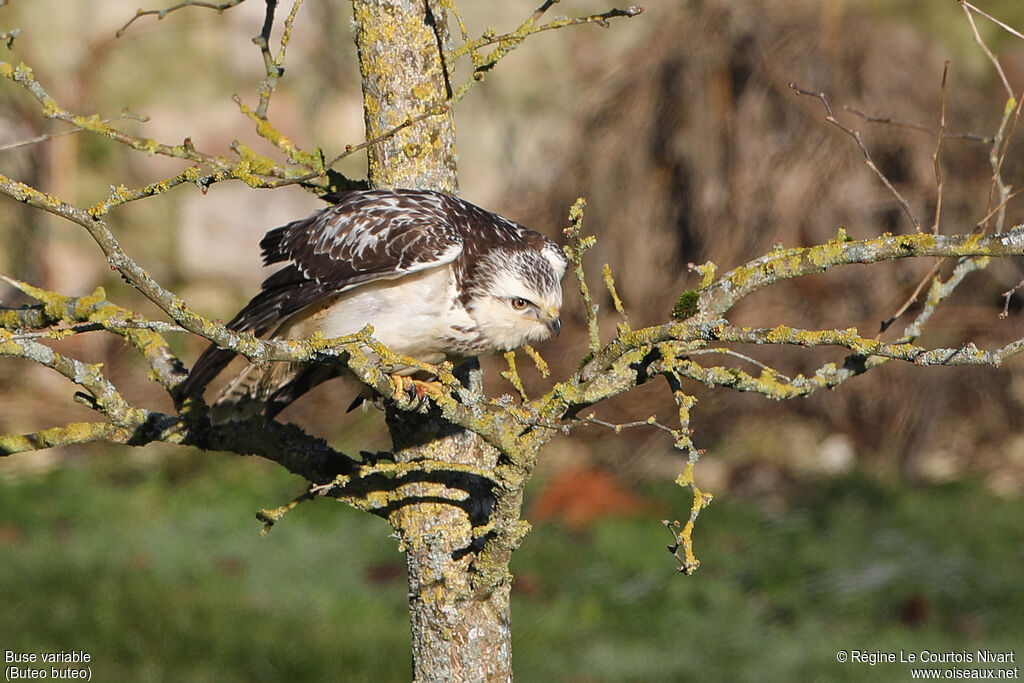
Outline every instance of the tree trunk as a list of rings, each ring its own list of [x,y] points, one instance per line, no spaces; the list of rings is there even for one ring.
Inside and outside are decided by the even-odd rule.
[[[510,630],[508,552],[484,551],[483,540],[475,538],[474,529],[490,522],[496,508],[502,509],[503,529],[518,530],[519,495],[497,505],[493,483],[469,476],[457,481],[446,475],[401,485],[402,499],[387,511],[407,558],[414,677],[416,681],[502,681],[511,679],[511,635]],[[455,192],[458,187],[454,149],[454,119],[446,104],[451,89],[441,53],[449,41],[444,16],[433,0],[352,0],[363,86],[366,139],[371,140],[432,110],[440,113],[420,119],[369,148],[369,181],[374,187],[410,187]],[[427,459],[494,470],[499,453],[474,434],[451,426],[435,416],[421,417],[389,411],[388,420],[397,461],[409,462]],[[479,369],[471,373],[471,380],[480,383]],[[497,536],[515,537],[499,529]]]
[[[453,112],[446,106],[450,88],[441,49],[448,39],[441,10],[436,15],[431,9],[436,0],[352,0],[362,82],[366,139],[374,140],[412,119],[434,111],[438,113],[418,121],[368,148],[369,179],[372,186],[430,189],[454,193],[458,188],[454,149],[455,135]]]

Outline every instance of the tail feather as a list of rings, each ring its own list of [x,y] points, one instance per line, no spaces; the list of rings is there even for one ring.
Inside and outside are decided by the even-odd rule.
[[[291,265],[276,272],[263,283],[263,289],[225,325],[228,329],[240,332],[251,332],[260,338],[304,308],[323,299],[323,287],[315,281],[306,279],[295,266]],[[213,379],[226,368],[236,354],[232,351],[211,344],[200,356],[186,380],[179,386],[176,396],[176,406],[180,408],[185,399],[202,393]]]
[[[267,419],[271,419],[296,399],[317,385],[341,374],[340,370],[328,366],[293,363],[267,363],[247,366],[220,392],[213,405],[210,418],[216,424],[232,421],[244,420],[262,413]]]
[[[176,407],[180,409],[183,402],[189,397],[201,394],[209,383],[229,364],[236,354],[232,351],[224,349],[211,345],[201,355],[187,377],[178,388],[175,397]]]

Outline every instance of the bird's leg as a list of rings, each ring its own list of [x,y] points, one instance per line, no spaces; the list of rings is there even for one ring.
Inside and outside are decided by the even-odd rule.
[[[391,374],[390,378],[395,389],[392,398],[397,401],[404,398],[408,400],[417,399],[422,402],[427,396],[438,397],[442,394],[442,389],[443,385],[438,381],[423,381],[396,374]]]
[[[399,401],[405,398],[409,398],[413,388],[411,378],[397,374],[391,374],[390,378],[394,387],[394,391],[392,397],[395,401]]]
[[[422,399],[427,396],[437,398],[441,396],[443,386],[440,381],[424,381],[413,379],[411,381],[418,398]]]

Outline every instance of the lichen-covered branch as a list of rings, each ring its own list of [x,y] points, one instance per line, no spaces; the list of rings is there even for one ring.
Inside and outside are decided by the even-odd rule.
[[[583,236],[582,231],[583,214],[587,201],[581,197],[576,200],[569,213],[570,225],[563,230],[564,237],[571,240],[571,244],[564,247],[565,253],[572,266],[577,283],[587,319],[590,352],[596,352],[601,346],[598,328],[597,314],[599,309],[592,301],[584,273],[583,256],[597,242],[593,236]]]
[[[477,39],[469,40],[468,31],[452,2],[443,3],[446,8],[454,12],[461,29],[463,44],[445,54],[446,61],[453,62],[469,54],[473,65],[473,76],[452,92],[451,101],[456,102],[463,98],[474,85],[482,80],[488,71],[492,70],[498,62],[522,44],[529,36],[546,31],[581,25],[594,24],[607,28],[611,18],[633,18],[643,13],[644,9],[634,4],[622,9],[614,8],[605,12],[583,16],[557,18],[547,23],[539,24],[539,19],[556,0],[547,0],[514,31],[499,35],[489,29]],[[491,45],[495,46],[486,56],[480,50]]]
[[[1024,247],[1024,227],[1017,227],[1004,233],[989,236],[978,234],[940,235],[927,234],[891,235],[862,240],[852,240],[842,229],[836,238],[820,245],[786,249],[779,249],[736,268],[698,288],[694,314],[696,320],[707,321],[719,318],[729,311],[739,300],[778,281],[822,272],[836,265],[865,264],[910,257],[960,257],[983,256],[1002,258],[1022,255]]]

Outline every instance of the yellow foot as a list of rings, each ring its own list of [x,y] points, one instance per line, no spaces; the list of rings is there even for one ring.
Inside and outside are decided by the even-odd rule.
[[[424,381],[413,379],[411,381],[416,393],[416,396],[421,399],[427,396],[437,398],[441,396],[442,392],[442,384],[438,381]]]
[[[408,400],[417,399],[421,401],[428,396],[438,398],[442,393],[442,384],[437,381],[423,381],[404,376],[392,374],[390,378],[395,389],[392,398],[397,401],[404,399]]]
[[[394,387],[394,391],[392,397],[395,401],[398,401],[408,397],[411,393],[413,389],[412,380],[411,378],[395,374],[391,374],[390,378]]]

